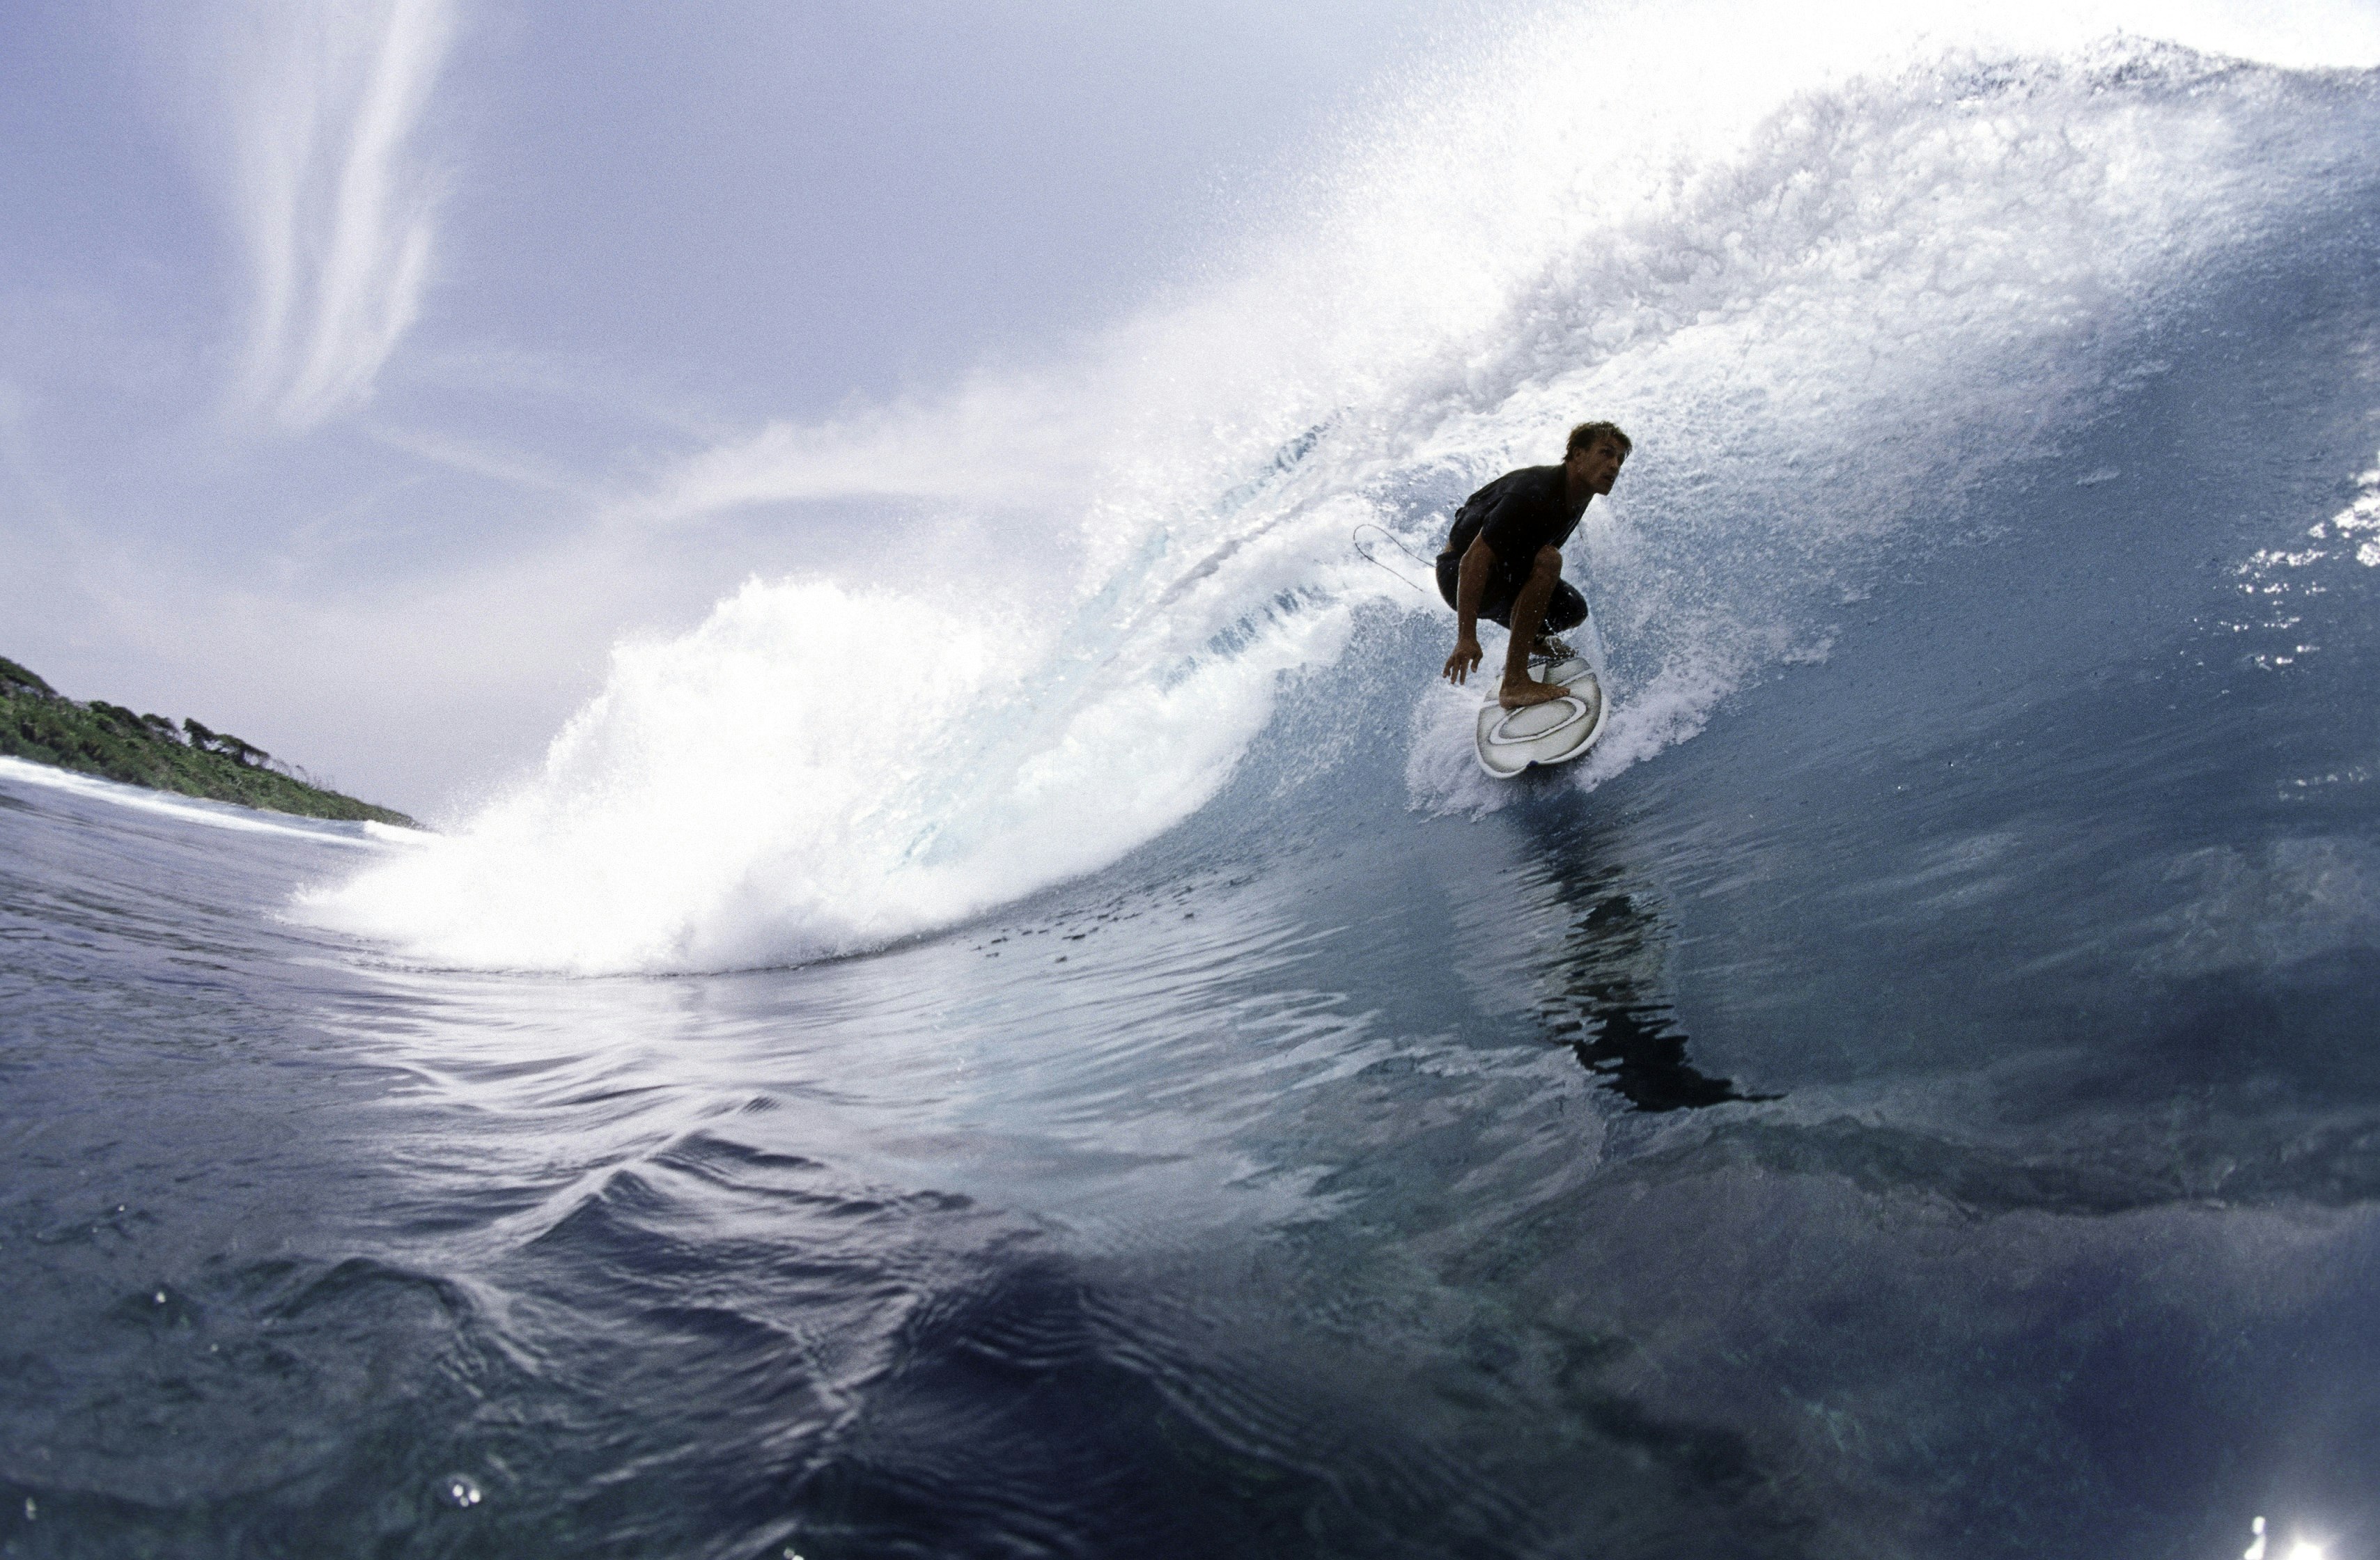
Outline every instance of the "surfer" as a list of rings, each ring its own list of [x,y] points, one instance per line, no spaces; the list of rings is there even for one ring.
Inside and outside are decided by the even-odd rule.
[[[1611,422],[1589,421],[1572,429],[1561,465],[1520,468],[1475,491],[1457,511],[1447,545],[1435,562],[1440,594],[1458,613],[1458,643],[1442,669],[1445,679],[1461,685],[1484,659],[1475,626],[1483,616],[1512,630],[1498,702],[1507,709],[1539,704],[1563,696],[1565,686],[1533,679],[1528,671],[1531,654],[1560,658],[1570,652],[1548,637],[1585,622],[1588,608],[1577,588],[1561,579],[1561,546],[1573,532],[1593,495],[1608,494],[1633,446],[1627,435]]]

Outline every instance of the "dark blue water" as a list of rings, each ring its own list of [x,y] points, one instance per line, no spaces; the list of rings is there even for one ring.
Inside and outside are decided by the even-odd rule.
[[[1481,816],[1412,804],[1408,709],[1445,648],[1443,621],[1373,609],[1337,670],[1302,682],[1216,801],[1115,865],[972,924],[858,958],[718,975],[574,978],[425,969],[289,918],[290,894],[395,847],[319,826],[272,828],[0,772],[0,1544],[16,1555],[2236,1555],[2256,1515],[2349,1557],[2380,1545],[2380,569],[2334,527],[2380,447],[2380,248],[2360,207],[2255,253],[2137,341],[2092,419],[2012,453],[1839,604],[1828,656],[1748,679],[1690,739],[1588,791],[1554,780]]]

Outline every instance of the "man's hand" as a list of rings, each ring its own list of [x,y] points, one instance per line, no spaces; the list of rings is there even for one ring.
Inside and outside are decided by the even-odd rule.
[[[1459,638],[1456,647],[1445,662],[1442,674],[1446,680],[1457,685],[1464,684],[1470,672],[1476,670],[1484,656],[1476,637],[1463,636]]]

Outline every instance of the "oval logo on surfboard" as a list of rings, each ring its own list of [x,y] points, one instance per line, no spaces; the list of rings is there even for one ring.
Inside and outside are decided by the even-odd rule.
[[[1546,680],[1562,684],[1568,691],[1563,697],[1510,711],[1492,702],[1480,710],[1475,732],[1477,754],[1483,768],[1498,778],[1511,778],[1532,767],[1559,765],[1582,756],[1600,735],[1605,723],[1606,706],[1598,682],[1585,660],[1573,658],[1547,671]]]

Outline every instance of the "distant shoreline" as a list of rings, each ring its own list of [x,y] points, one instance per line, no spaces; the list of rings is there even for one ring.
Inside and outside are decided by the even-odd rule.
[[[67,698],[21,664],[0,656],[0,755],[140,787],[301,816],[422,828],[413,817],[315,784],[300,769],[229,733],[217,732],[191,719],[177,722],[101,700],[79,701]]]

